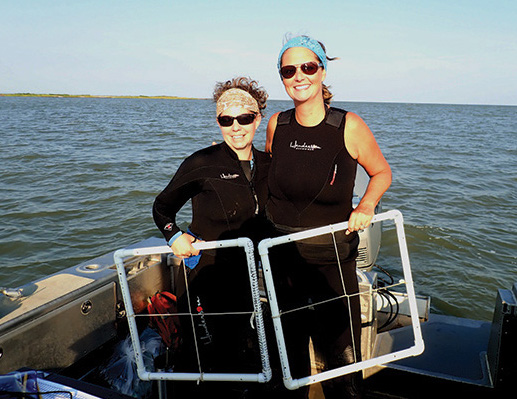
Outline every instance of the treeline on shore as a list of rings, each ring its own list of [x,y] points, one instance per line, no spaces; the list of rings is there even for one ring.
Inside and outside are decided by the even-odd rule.
[[[153,96],[137,95],[139,96],[127,95],[91,95],[57,94],[48,93],[48,94],[22,93],[0,93],[0,96],[11,97],[44,97],[67,98],[127,98],[136,99],[140,98],[145,99],[194,99],[196,98],[191,98],[175,96],[169,96],[165,95]]]

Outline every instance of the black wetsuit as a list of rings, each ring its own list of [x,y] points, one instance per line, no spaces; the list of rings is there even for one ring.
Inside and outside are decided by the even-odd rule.
[[[274,223],[294,227],[314,227],[347,220],[352,210],[352,199],[357,163],[349,154],[344,143],[344,114],[332,108],[326,112],[332,112],[331,118],[336,120],[337,127],[327,124],[329,116],[315,127],[305,127],[298,124],[293,112],[288,111],[279,115],[272,148],[273,160],[269,180],[269,187],[271,198],[267,206],[268,212]]]
[[[179,230],[176,224],[176,214],[188,200],[192,199],[192,221],[188,230],[205,241],[230,239],[240,237],[248,237],[255,241],[264,230],[265,217],[264,210],[267,197],[267,175],[270,162],[270,156],[253,148],[253,169],[248,161],[240,161],[234,151],[224,142],[198,151],[184,161],[169,184],[156,198],[153,209],[154,220],[166,239],[170,240]],[[198,265],[192,270],[187,269],[188,291],[184,283],[185,275],[180,276],[177,287],[179,312],[186,312],[190,309],[193,314],[197,340],[192,339],[191,317],[182,317],[181,322],[183,340],[175,359],[175,371],[199,372],[195,341],[199,350],[202,372],[261,372],[257,343],[249,341],[256,339],[256,332],[250,330],[250,313],[234,316],[210,316],[210,313],[253,312],[247,264],[242,247],[203,251]],[[193,383],[184,389],[191,395],[196,388]],[[207,392],[200,391],[198,396],[203,397]],[[213,383],[217,390],[222,385]]]
[[[353,342],[355,342],[355,360],[360,360],[360,309],[358,297],[334,299],[340,296],[358,293],[355,259],[359,240],[357,233],[346,235],[340,231],[334,235],[326,235],[272,248],[270,256],[281,313],[305,306],[305,310],[284,314],[282,321],[293,378],[299,378],[310,375],[308,344],[311,337],[315,347],[331,369],[354,362]],[[323,122],[313,127],[302,127],[296,120],[294,110],[287,111],[279,115],[272,145],[273,158],[269,175],[270,198],[267,205],[267,214],[279,235],[340,222],[347,221],[352,210],[352,199],[357,163],[347,151],[344,141],[345,111],[329,108]],[[351,377],[330,380],[322,385],[327,398],[344,397],[351,384],[339,383]],[[305,398],[308,391],[303,389],[288,395]],[[340,266],[338,267],[335,243],[338,249]],[[323,301],[329,301],[322,304],[309,306]],[[350,329],[350,314],[353,320]]]
[[[270,156],[253,148],[254,167],[251,182],[246,178],[242,165],[234,151],[224,142],[201,150],[188,157],[181,165],[173,178],[168,185],[156,198],[153,208],[153,215],[155,222],[168,242],[180,230],[175,221],[177,212],[192,198],[192,220],[189,228],[196,235],[207,241],[233,238],[254,233],[255,229],[249,225],[258,221],[262,215],[267,198],[267,175],[270,162]]]

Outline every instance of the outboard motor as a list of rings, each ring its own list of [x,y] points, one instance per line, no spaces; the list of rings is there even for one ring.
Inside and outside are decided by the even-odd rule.
[[[358,250],[359,254],[356,260],[357,268],[364,271],[370,271],[375,263],[380,249],[382,229],[382,223],[372,223],[369,227],[364,230],[359,231],[359,235],[360,241]],[[353,199],[353,207],[355,208],[359,203],[365,192],[369,182],[369,176],[361,165],[357,165],[357,170],[354,188]],[[375,214],[382,212],[381,200],[376,207]]]

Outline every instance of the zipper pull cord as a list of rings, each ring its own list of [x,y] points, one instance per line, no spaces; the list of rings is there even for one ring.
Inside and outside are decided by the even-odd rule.
[[[337,172],[337,164],[334,165],[334,170],[332,179],[330,183],[330,185],[333,185],[334,183]]]

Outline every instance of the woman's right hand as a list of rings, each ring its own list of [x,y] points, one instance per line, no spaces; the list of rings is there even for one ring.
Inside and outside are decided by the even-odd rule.
[[[184,233],[176,239],[170,246],[175,256],[181,259],[187,258],[196,255],[198,255],[200,251],[194,248],[192,244],[198,240],[188,233]]]

